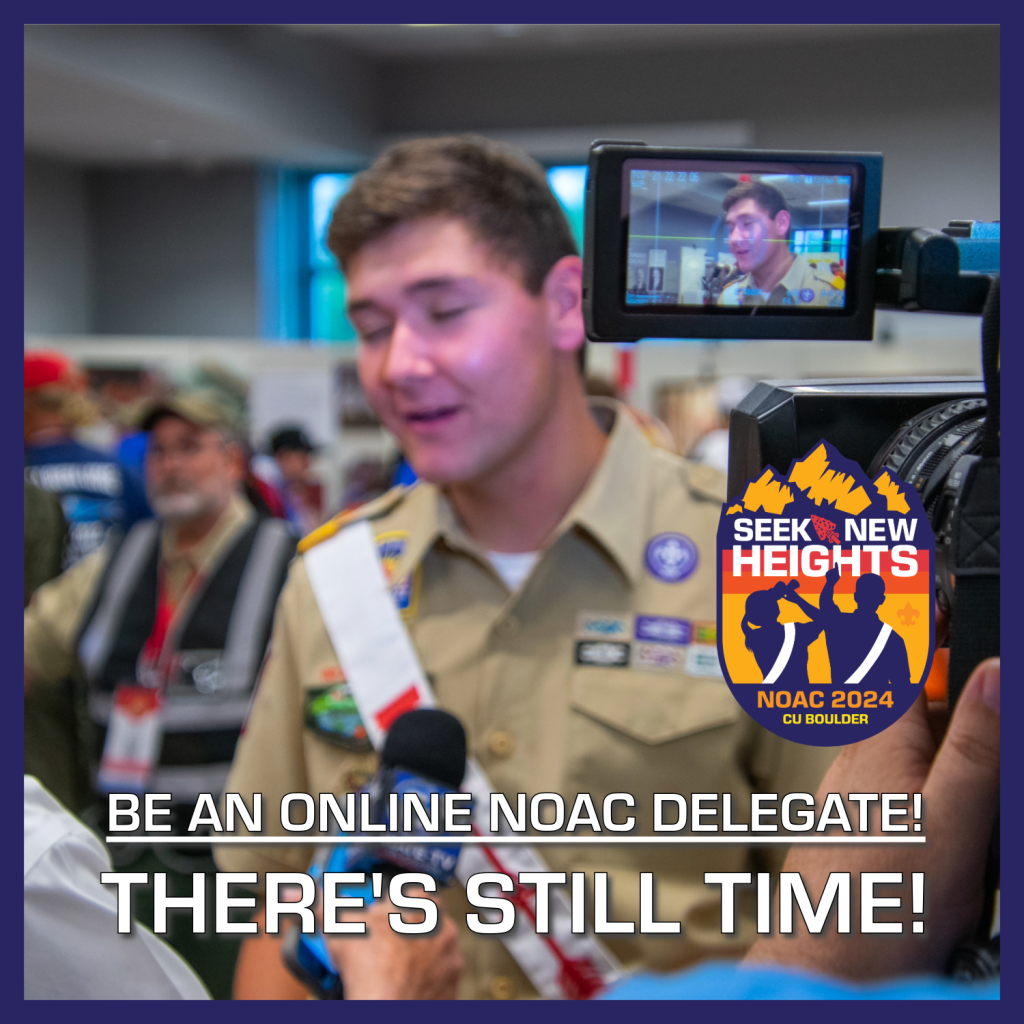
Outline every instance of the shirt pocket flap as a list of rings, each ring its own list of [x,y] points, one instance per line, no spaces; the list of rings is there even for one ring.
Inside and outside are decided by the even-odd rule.
[[[570,690],[570,704],[572,708],[647,744],[657,744],[738,721],[741,708],[723,681],[593,668],[579,668],[574,672]]]

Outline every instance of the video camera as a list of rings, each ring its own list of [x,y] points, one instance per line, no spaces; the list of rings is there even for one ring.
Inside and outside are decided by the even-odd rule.
[[[728,499],[733,500],[770,465],[782,474],[817,441],[823,438],[874,477],[886,468],[917,489],[936,534],[936,593],[939,606],[950,615],[948,701],[952,707],[976,664],[999,653],[999,224],[956,220],[940,231],[922,228],[879,229],[882,154],[653,148],[642,143],[599,141],[591,146],[586,196],[583,308],[588,340],[623,342],[642,338],[870,340],[876,307],[982,315],[982,378],[762,381],[732,410],[729,432]],[[987,941],[999,871],[997,822],[986,873],[988,902],[974,946],[956,953],[950,972],[974,977],[998,973],[998,941]]]
[[[999,262],[999,225],[957,220],[941,231],[921,228],[879,229],[883,158],[881,154],[654,148],[642,144],[598,141],[590,149],[586,195],[583,310],[589,340],[626,342],[644,338],[871,340],[876,306],[980,315]]]

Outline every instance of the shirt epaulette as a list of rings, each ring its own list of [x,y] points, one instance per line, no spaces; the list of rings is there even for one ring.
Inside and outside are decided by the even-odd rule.
[[[691,491],[695,492],[698,496],[721,503],[726,500],[726,477],[724,473],[712,466],[684,459],[684,478]]]
[[[398,485],[379,497],[356,508],[341,512],[302,539],[298,545],[298,552],[302,554],[336,534],[342,528],[356,521],[376,518],[387,513],[410,491],[411,487],[407,485]]]

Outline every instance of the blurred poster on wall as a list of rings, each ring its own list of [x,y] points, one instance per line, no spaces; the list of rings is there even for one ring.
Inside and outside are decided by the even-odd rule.
[[[341,424],[345,427],[380,427],[380,421],[370,404],[360,383],[355,363],[341,363],[337,369],[337,374],[340,403]]]
[[[317,447],[329,444],[337,434],[337,412],[339,404],[336,380],[331,375],[320,372],[277,372],[271,373],[259,373],[254,376],[249,393],[249,406],[252,440],[255,447],[261,449],[265,447],[271,434],[282,425],[301,426]]]

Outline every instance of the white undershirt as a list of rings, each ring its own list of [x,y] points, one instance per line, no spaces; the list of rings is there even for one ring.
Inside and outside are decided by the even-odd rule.
[[[519,590],[538,560],[540,552],[512,553],[488,552],[488,558],[508,589],[513,593]]]

